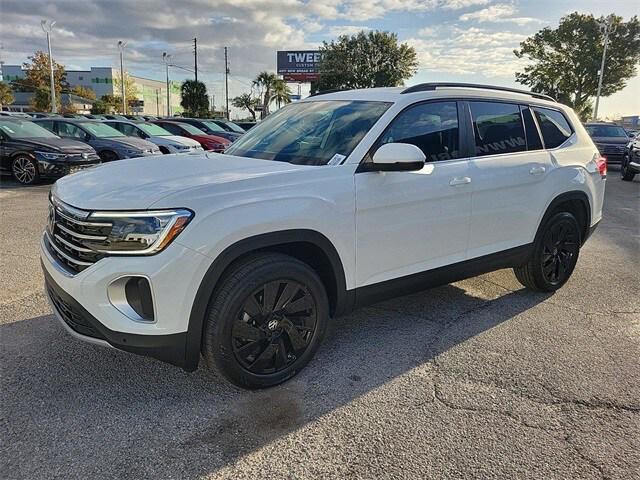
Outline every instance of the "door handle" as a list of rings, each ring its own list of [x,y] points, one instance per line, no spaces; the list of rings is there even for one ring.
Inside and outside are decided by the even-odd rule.
[[[455,186],[469,184],[471,183],[471,178],[466,176],[464,177],[455,177],[450,181],[449,185],[451,186]]]
[[[545,173],[546,169],[544,166],[539,166],[535,167],[532,167],[529,172],[532,175],[539,175]]]

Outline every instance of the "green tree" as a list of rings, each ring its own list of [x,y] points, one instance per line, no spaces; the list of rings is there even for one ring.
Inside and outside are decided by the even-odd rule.
[[[604,18],[596,19],[593,15],[574,12],[561,19],[558,28],[547,27],[522,42],[514,54],[519,58],[528,60],[530,64],[524,67],[523,72],[516,72],[516,81],[528,86],[534,91],[550,95],[573,108],[583,120],[589,119],[592,111],[592,98],[596,95],[604,41],[600,25]],[[635,75],[640,57],[640,23],[635,15],[626,23],[622,17],[612,15],[612,30],[610,34],[606,65],[604,71],[601,95],[606,97],[624,88],[628,79]]]
[[[209,110],[209,98],[205,84],[199,81],[191,80],[185,80],[181,86],[181,105],[188,116],[199,117],[207,117]]]
[[[0,108],[4,105],[9,105],[13,103],[14,99],[13,92],[9,84],[4,82],[0,82]]]
[[[344,89],[398,86],[417,72],[418,63],[416,53],[412,46],[399,42],[396,34],[378,31],[362,31],[352,36],[344,35],[339,37],[337,41],[325,42],[320,49],[321,57],[319,69],[320,77],[317,83],[317,90]]]
[[[121,84],[121,76],[119,70],[113,80],[114,89],[114,93],[113,97],[117,100],[113,105],[116,112],[124,114],[127,114],[129,108],[128,104],[129,100],[136,99],[138,95],[138,88],[134,80],[125,72],[124,76],[126,107],[126,111],[123,112],[121,96],[122,89]]]
[[[70,92],[71,93],[78,96],[91,100],[96,100],[96,93],[90,88],[79,85],[77,85],[72,88]]]
[[[50,74],[49,55],[41,51],[36,51],[33,56],[28,57],[29,61],[24,63],[23,67],[25,71],[25,78],[14,81],[13,84],[17,91],[35,92],[31,102],[32,107],[37,111],[47,111],[51,110],[50,92]],[[62,91],[67,90],[68,88],[64,66],[58,63],[53,60],[54,76],[54,84],[57,106],[60,107],[60,99]]]
[[[248,110],[252,117],[254,122],[256,120],[256,107],[260,101],[258,99],[254,98],[248,93],[245,93],[232,99],[232,105],[237,108],[244,109]]]
[[[108,114],[113,110],[113,106],[109,102],[105,101],[104,96],[94,102],[91,109],[91,114]]]
[[[262,103],[261,118],[265,118],[269,113],[269,106],[272,100],[272,93],[276,85],[278,79],[275,73],[264,71],[259,73],[253,83],[254,87],[257,87],[261,92]]]
[[[272,97],[272,101],[276,102],[279,109],[283,104],[287,104],[291,102],[291,90],[285,81],[281,79],[277,79],[275,83],[273,90]]]

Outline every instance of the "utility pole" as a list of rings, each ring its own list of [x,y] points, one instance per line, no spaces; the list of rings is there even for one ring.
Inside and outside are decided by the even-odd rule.
[[[197,53],[197,38],[195,38],[193,39],[194,47],[194,64],[195,80],[197,83],[198,79],[198,72]]]
[[[593,117],[596,121],[598,117],[599,102],[600,98],[603,79],[607,51],[609,40],[609,34],[616,28],[612,25],[613,17],[614,16],[610,15],[603,21],[605,22],[600,23],[600,28],[604,36],[604,45],[603,52],[599,74],[598,86]]]
[[[124,68],[124,49],[127,42],[118,41],[118,48],[120,53],[121,85],[122,107],[123,114],[127,114],[126,103],[125,83]]]
[[[156,98],[157,112],[157,116],[160,116],[159,99],[159,89],[157,89],[155,90],[156,94]]]
[[[171,55],[170,55],[165,52],[163,52],[163,62],[165,63],[166,69],[166,81],[167,103],[167,116],[169,117],[171,116],[170,99],[170,92],[169,71],[169,67]]]
[[[55,21],[51,21],[41,20],[41,26],[43,30],[46,34],[48,49],[49,58],[50,76],[50,87],[51,109],[51,113],[57,113],[57,109],[55,87],[54,70],[53,63],[51,46],[50,35],[52,33],[53,27],[56,23]]]
[[[229,104],[228,83],[228,77],[229,73],[228,62],[228,54],[227,56],[228,51],[227,47],[224,47],[225,65],[225,87],[226,109],[226,116],[228,121],[230,119],[229,108]]]

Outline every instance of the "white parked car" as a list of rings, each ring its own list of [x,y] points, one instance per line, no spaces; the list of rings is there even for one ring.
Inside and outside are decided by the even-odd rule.
[[[199,142],[183,136],[174,135],[160,126],[151,123],[120,120],[106,120],[105,123],[118,130],[128,136],[141,138],[157,145],[163,154],[176,153],[188,153],[192,152],[203,151],[203,149]]]
[[[200,356],[239,386],[251,388],[272,386],[292,377],[309,362],[320,343],[330,318],[347,313],[359,306],[501,268],[513,268],[521,284],[533,290],[554,291],[569,281],[582,246],[601,219],[607,166],[574,112],[543,95],[495,87],[434,83],[405,88],[354,90],[314,96],[278,110],[231,145],[225,154],[207,154],[114,162],[59,180],[52,189],[49,224],[42,238],[42,258],[48,294],[56,313],[70,333],[84,340],[158,358],[191,371],[197,368]]]

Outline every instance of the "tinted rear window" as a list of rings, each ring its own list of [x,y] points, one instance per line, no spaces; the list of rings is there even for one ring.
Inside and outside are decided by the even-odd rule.
[[[558,111],[542,108],[534,107],[534,111],[543,137],[544,143],[546,148],[556,148],[566,141],[572,135],[572,129],[563,114]]]
[[[527,151],[525,133],[519,105],[495,102],[470,102],[470,105],[474,131],[476,156],[482,156]]]

